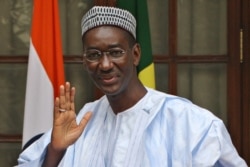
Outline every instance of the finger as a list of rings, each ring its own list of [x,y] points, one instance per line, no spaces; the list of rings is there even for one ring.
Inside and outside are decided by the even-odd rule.
[[[70,110],[70,95],[71,97],[70,93],[71,89],[70,91],[70,83],[68,82],[66,82],[65,87],[65,99],[66,107],[65,105],[66,109],[66,110]]]
[[[54,103],[54,117],[57,118],[58,118],[59,114],[60,114],[59,107],[59,99],[57,96]]]
[[[75,111],[75,106],[74,102],[75,96],[75,89],[73,86],[71,89],[70,103],[70,109],[74,111]]]
[[[82,119],[79,125],[81,128],[82,129],[84,129],[87,124],[91,118],[92,116],[92,112],[87,112]]]
[[[75,87],[72,87],[71,90],[71,94],[70,99],[71,103],[74,103],[75,93],[76,92]]]
[[[59,104],[59,107],[64,109],[66,107],[65,104],[65,89],[64,85],[61,85],[60,88]]]

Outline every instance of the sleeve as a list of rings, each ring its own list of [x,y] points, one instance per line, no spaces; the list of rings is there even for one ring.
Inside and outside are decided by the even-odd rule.
[[[44,160],[46,154],[47,146],[50,142],[51,136],[51,130],[47,132],[36,141],[27,148],[22,152],[21,153],[18,158],[18,167],[38,167],[42,166],[42,164]]]
[[[41,167],[44,159],[44,156],[41,156],[41,157],[34,160],[28,161],[26,160],[28,159],[22,159],[24,158],[20,156],[18,160],[18,165],[15,167]]]
[[[246,163],[239,155],[231,140],[231,138],[225,126],[222,121],[218,121],[215,126],[215,130],[217,134],[220,145],[220,156],[215,166],[221,167],[219,166],[226,167],[247,167],[247,165]]]
[[[193,166],[197,167],[204,166],[225,167],[247,167],[246,163],[245,162],[239,155],[232,142],[229,134],[224,124],[221,120],[213,120],[210,126],[204,134],[204,135],[193,150],[192,155],[193,153],[193,163],[192,161]]]

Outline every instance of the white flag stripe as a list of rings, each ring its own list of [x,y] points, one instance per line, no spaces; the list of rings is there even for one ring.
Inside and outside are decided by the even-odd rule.
[[[51,82],[41,62],[32,42],[32,39],[30,39],[30,44],[29,59],[28,66],[27,81],[26,88],[25,107],[23,136],[23,140],[22,145],[23,145],[30,139],[36,135],[40,133],[44,132],[48,130],[52,127],[53,115],[53,108],[54,102],[53,87]]]

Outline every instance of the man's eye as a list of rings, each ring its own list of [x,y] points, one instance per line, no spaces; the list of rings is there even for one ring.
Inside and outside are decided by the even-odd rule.
[[[109,51],[109,54],[113,57],[120,57],[122,55],[122,51],[120,50],[111,50],[113,51]]]
[[[99,59],[101,56],[102,55],[97,52],[93,53],[87,53],[86,57],[88,58],[86,59],[96,60],[94,59]]]

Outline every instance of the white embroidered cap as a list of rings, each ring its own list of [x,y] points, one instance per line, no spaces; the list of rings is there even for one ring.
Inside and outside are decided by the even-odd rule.
[[[133,36],[136,40],[136,20],[132,14],[129,11],[118,8],[113,7],[101,6],[95,6],[89,10],[83,17],[81,22],[82,34],[83,35],[90,29],[100,26],[105,25],[112,25],[117,26],[126,30],[133,35]]]

